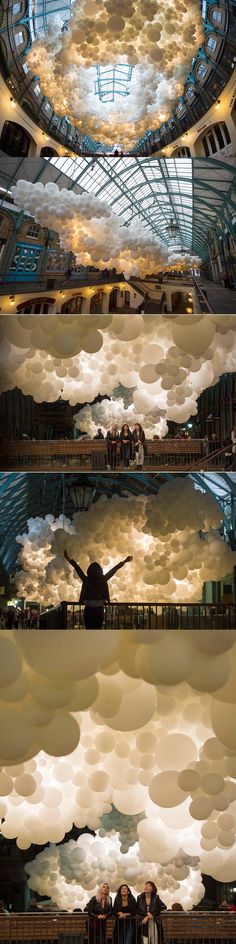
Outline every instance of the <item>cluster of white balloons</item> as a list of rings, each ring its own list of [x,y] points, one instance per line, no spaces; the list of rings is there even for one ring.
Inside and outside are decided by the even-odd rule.
[[[92,402],[97,395],[111,396],[112,400],[81,411],[75,422],[83,430],[93,435],[96,422],[106,430],[114,420],[119,425],[123,415],[122,400],[127,411],[126,420],[140,422],[146,430],[163,437],[167,430],[166,421],[184,422],[197,413],[197,400],[202,391],[215,384],[223,373],[235,371],[236,341],[236,316],[173,316],[109,315],[83,316],[57,315],[48,317],[40,316],[2,316],[0,320],[0,362],[1,372],[0,391],[19,387],[25,395],[31,395],[36,402],[53,402],[60,397],[74,406]],[[125,392],[119,392],[119,384],[125,388]]]
[[[193,57],[204,38],[203,24],[197,0],[191,0],[191,3],[181,2],[175,9],[171,0],[166,0],[164,9],[156,0],[133,0],[128,6],[124,0],[74,0],[71,20],[66,31],[61,32],[61,21],[59,15],[49,18],[47,35],[36,40],[27,58],[29,65],[39,77],[42,92],[50,98],[56,111],[68,117],[79,126],[84,133],[92,135],[106,143],[119,139],[128,150],[150,126],[150,118],[155,128],[163,118],[163,108],[169,107],[183,90],[183,84]],[[95,64],[108,67],[115,67],[120,62],[134,66],[130,95],[113,102],[101,102],[95,94]]]
[[[28,533],[17,536],[16,541],[23,546],[18,559],[21,568],[16,577],[19,595],[27,599],[56,604],[63,600],[78,602],[81,584],[75,571],[63,556],[66,548],[70,558],[77,560],[85,573],[91,562],[98,561],[106,572],[124,556],[124,541],[127,554],[133,555],[133,561],[126,566],[125,573],[120,569],[111,580],[111,599],[126,602],[140,601],[147,602],[196,602],[201,600],[203,582],[210,580],[219,580],[231,572],[236,560],[236,555],[216,531],[223,516],[220,507],[210,495],[197,489],[190,478],[181,479],[177,476],[163,485],[157,495],[146,497],[142,495],[122,497],[115,494],[109,499],[104,495],[85,512],[75,514],[72,521],[60,518],[54,521],[53,516],[28,520]]]
[[[26,865],[26,871],[29,875],[28,886],[42,895],[47,895],[63,909],[72,910],[77,907],[84,908],[87,902],[104,880],[108,881],[111,893],[115,894],[122,882],[127,882],[135,895],[141,892],[147,879],[157,883],[160,896],[169,907],[177,897],[186,909],[198,903],[204,895],[204,887],[202,883],[198,857],[191,857],[180,850],[177,856],[165,866],[159,866],[144,860],[138,843],[124,855],[121,851],[117,835],[101,839],[84,833],[77,841],[71,840],[60,846],[52,845],[38,854],[35,859]]]
[[[157,435],[162,440],[168,432],[168,425],[165,418],[160,415],[162,411],[155,408],[144,413],[141,411],[137,414],[134,403],[126,406],[123,398],[119,396],[115,399],[114,393],[111,400],[104,400],[93,405],[87,405],[74,415],[73,419],[75,427],[81,431],[86,433],[93,438],[96,434],[99,427],[105,436],[112,422],[117,424],[120,430],[125,422],[133,429],[136,422],[140,422],[144,426],[150,437]]]
[[[59,235],[61,247],[68,252],[74,252],[78,264],[85,266],[95,266],[100,269],[114,269],[128,277],[136,275],[144,277],[155,272],[171,269],[181,271],[199,263],[198,259],[190,254],[178,255],[166,247],[157,236],[152,234],[141,223],[138,229],[136,223],[132,223],[127,227],[113,211],[108,204],[92,194],[75,192],[64,188],[60,189],[56,183],[48,182],[45,186],[39,181],[35,183],[22,179],[11,189],[16,204],[42,225],[55,230]]]
[[[2,631],[0,635],[0,789],[2,798],[0,803],[1,833],[6,838],[17,838],[18,848],[27,849],[32,843],[60,843],[73,823],[79,828],[88,827],[97,832],[96,837],[85,835],[63,847],[47,849],[28,867],[31,888],[51,895],[61,906],[71,910],[89,898],[100,881],[109,880],[113,891],[123,879],[139,892],[147,876],[157,881],[166,904],[180,899],[186,909],[202,897],[201,871],[223,882],[235,880],[236,775],[235,675],[236,665],[236,631],[89,631]],[[117,838],[121,831],[125,844]]]

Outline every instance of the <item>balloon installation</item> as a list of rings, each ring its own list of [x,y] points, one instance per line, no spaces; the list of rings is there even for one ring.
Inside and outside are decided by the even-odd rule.
[[[197,414],[197,400],[202,391],[215,384],[223,373],[235,371],[236,341],[236,316],[170,316],[114,315],[96,316],[51,315],[49,319],[42,316],[2,316],[0,320],[0,365],[1,371],[0,390],[4,391],[18,387],[26,395],[31,395],[36,402],[53,402],[60,398],[73,406],[84,405],[79,414],[75,413],[75,425],[93,437],[99,425],[106,432],[113,421],[120,427],[125,420],[129,423],[141,422],[150,437],[157,434],[161,439],[168,432],[168,419],[183,424],[192,416]],[[92,403],[99,393],[103,399],[101,403]]]
[[[77,602],[81,584],[74,570],[64,557],[64,549],[86,572],[90,563],[97,560],[106,572],[124,556],[124,543],[128,554],[134,557],[125,574],[125,589],[122,569],[112,578],[111,587],[112,598],[121,602],[125,599],[130,602],[201,602],[203,583],[209,580],[218,581],[231,572],[236,562],[236,554],[217,532],[222,520],[222,509],[211,495],[196,488],[190,477],[182,479],[176,476],[171,480],[164,483],[157,494],[147,497],[143,495],[122,497],[114,493],[110,499],[103,495],[85,512],[75,513],[72,520],[61,515],[57,520],[50,514],[45,517],[29,518],[26,533],[16,536],[16,541],[21,547],[19,554],[16,581],[19,596],[44,603],[57,604],[64,600]]]
[[[187,252],[183,255],[168,249],[159,237],[148,231],[144,225],[133,222],[127,227],[114,212],[107,203],[91,193],[76,193],[72,190],[65,188],[60,189],[56,183],[50,181],[44,186],[39,180],[36,184],[22,178],[11,188],[15,203],[44,227],[55,230],[59,235],[61,248],[68,252],[74,252],[78,264],[96,267],[103,270],[115,268],[119,273],[124,273],[126,278],[136,275],[143,277],[154,272],[172,269],[182,271],[199,264],[199,258]]]
[[[66,31],[64,27],[65,12],[47,16],[47,30],[42,37],[36,39],[27,57],[27,63],[38,77],[43,94],[49,97],[55,111],[69,119],[82,131],[108,146],[117,141],[128,151],[147,130],[158,127],[163,120],[168,118],[177,98],[183,91],[185,81],[198,48],[204,41],[204,28],[198,0],[181,1],[175,7],[170,0],[166,0],[164,8],[157,0],[134,0],[127,4],[125,0],[74,0]],[[95,93],[96,71],[95,64],[105,69],[108,80],[107,69],[117,68],[117,84],[112,85],[116,93],[109,96],[109,89],[105,84],[106,95]],[[124,79],[122,84],[122,72],[119,68],[119,62],[133,69],[130,83]]]
[[[157,883],[161,896],[169,907],[176,899],[188,910],[203,897],[202,872],[222,882],[235,881],[236,775],[235,673],[236,669],[236,631],[90,631],[0,631],[0,746],[1,834],[8,839],[17,838],[17,846],[25,851],[32,844],[52,843],[26,865],[30,888],[50,898],[68,911],[85,904],[101,881],[108,880],[112,893],[123,880],[137,893],[148,876]],[[87,825],[96,835],[84,834],[61,845],[65,833],[70,831],[73,823],[82,830]]]

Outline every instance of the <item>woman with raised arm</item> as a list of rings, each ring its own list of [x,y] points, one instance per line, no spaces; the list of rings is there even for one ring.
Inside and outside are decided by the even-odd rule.
[[[121,568],[127,563],[133,560],[132,556],[128,556],[110,569],[105,575],[101,566],[97,561],[90,564],[87,571],[87,575],[83,572],[79,565],[74,559],[70,559],[65,549],[64,554],[65,559],[72,565],[82,582],[82,586],[80,596],[79,603],[85,604],[84,615],[85,629],[101,629],[103,624],[105,603],[110,603],[110,597],[109,593],[108,582],[116,573]]]

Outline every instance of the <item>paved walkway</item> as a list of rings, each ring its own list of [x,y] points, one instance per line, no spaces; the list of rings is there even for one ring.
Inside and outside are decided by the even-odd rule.
[[[220,314],[236,314],[236,290],[231,290],[213,282],[205,280],[200,280],[198,284],[204,293],[206,293],[206,300],[208,301],[213,313]]]

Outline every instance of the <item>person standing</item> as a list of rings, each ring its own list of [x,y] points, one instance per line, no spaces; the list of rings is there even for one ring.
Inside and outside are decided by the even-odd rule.
[[[117,459],[117,446],[119,442],[120,437],[119,436],[119,432],[116,424],[112,424],[111,428],[107,433],[107,446],[108,462],[107,467],[110,471],[110,469],[116,469]]]
[[[109,893],[109,886],[107,883],[103,883],[99,888],[97,894],[92,897],[86,906],[85,911],[89,914],[88,929],[88,944],[105,944],[106,940],[106,925],[107,919],[112,913],[112,900]]]
[[[140,894],[137,899],[137,910],[141,920],[140,920],[142,939],[142,944],[160,944],[163,940],[163,931],[160,916],[162,911],[166,910],[166,906],[159,897],[155,883],[148,881],[145,884],[143,893]]]
[[[105,603],[110,603],[110,597],[109,593],[108,582],[116,573],[120,569],[128,562],[133,560],[132,556],[128,556],[110,569],[105,575],[99,562],[94,562],[89,565],[86,576],[78,563],[74,559],[70,559],[65,549],[64,556],[68,563],[72,565],[82,582],[82,586],[80,596],[79,603],[85,604],[84,615],[84,623],[86,629],[101,629],[103,624],[104,616],[104,607]]]
[[[128,468],[130,459],[132,458],[132,434],[128,424],[123,424],[120,435],[121,449],[121,458],[125,468]]]
[[[125,883],[119,887],[114,903],[113,913],[116,917],[113,934],[113,944],[135,944],[136,938],[136,925],[137,903],[129,888]]]
[[[135,426],[132,436],[134,447],[134,455],[136,468],[143,469],[145,450],[145,434],[143,428],[138,422]]]

